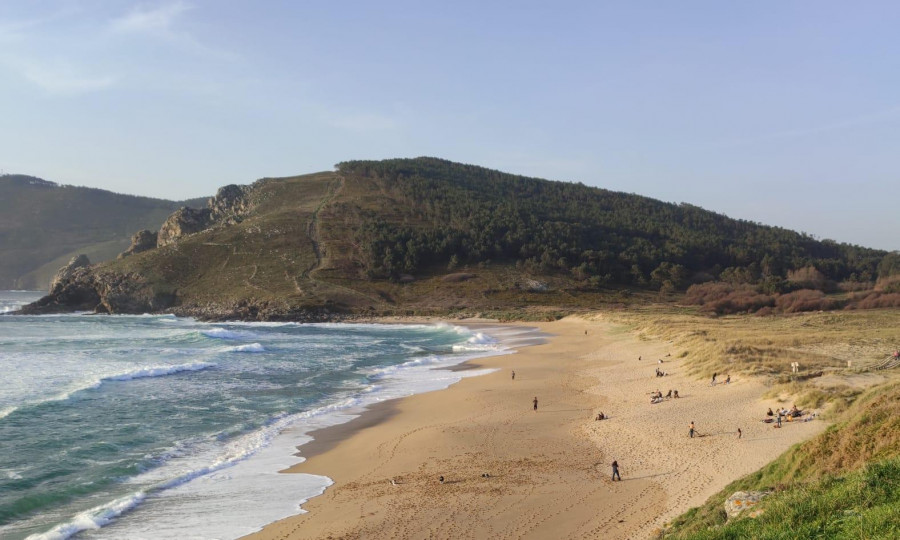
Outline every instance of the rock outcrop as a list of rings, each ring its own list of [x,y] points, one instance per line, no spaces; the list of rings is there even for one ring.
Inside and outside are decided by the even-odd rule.
[[[71,279],[77,270],[91,266],[91,261],[85,254],[81,254],[74,257],[63,267],[58,270],[54,278],[51,282],[50,289],[50,293],[53,294],[58,290],[61,285]]]
[[[220,188],[215,196],[209,199],[205,209],[196,209],[184,207],[173,213],[165,222],[159,230],[156,246],[161,247],[175,243],[180,237],[200,232],[212,227],[238,223],[252,207],[249,196],[253,188],[249,186],[229,185]]]
[[[55,281],[50,294],[33,303],[23,307],[20,312],[24,314],[36,314],[81,311],[92,311],[98,313],[134,313],[157,312],[170,308],[175,302],[175,294],[156,291],[149,285],[144,277],[135,273],[122,274],[113,272],[96,271],[88,266],[81,266],[70,270],[69,265],[63,268]],[[65,276],[60,277],[66,269]]]
[[[771,494],[771,492],[763,491],[751,491],[747,492],[739,491],[733,494],[725,501],[724,506],[729,519],[737,516],[746,510],[754,507],[764,498]],[[749,514],[750,517],[754,517],[759,514],[759,511],[754,511]]]
[[[217,224],[229,224],[239,222],[245,214],[251,210],[250,195],[252,187],[248,186],[241,186],[232,184],[223,187],[218,190],[215,196],[209,199],[208,206],[211,212],[211,219]]]
[[[146,229],[138,232],[133,235],[131,241],[131,246],[125,251],[118,256],[119,259],[156,248],[158,240],[158,233]]]
[[[212,224],[211,213],[210,209],[195,209],[187,207],[182,208],[170,215],[160,228],[157,241],[157,246],[162,247],[176,242],[178,238],[205,230]]]

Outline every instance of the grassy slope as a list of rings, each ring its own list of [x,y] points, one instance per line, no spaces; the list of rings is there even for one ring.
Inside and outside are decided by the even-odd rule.
[[[109,263],[106,268],[116,271],[136,271],[145,275],[157,290],[178,290],[183,302],[198,305],[211,302],[234,303],[246,299],[256,302],[275,302],[289,304],[311,302],[320,297],[319,287],[304,275],[315,265],[316,258],[306,231],[312,216],[334,180],[333,174],[315,174],[269,182],[263,181],[256,193],[257,210],[237,225],[210,230],[182,239],[176,244]]]
[[[196,200],[180,202],[118,194],[98,189],[69,186],[60,186],[29,177],[8,175],[0,178],[0,288],[46,288],[54,272],[74,255],[88,252],[95,263],[127,249],[132,233],[145,228],[157,229],[170,213],[183,204],[200,202]]]

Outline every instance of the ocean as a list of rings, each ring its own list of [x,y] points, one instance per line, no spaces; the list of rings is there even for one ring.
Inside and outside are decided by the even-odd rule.
[[[39,297],[40,293],[0,290],[0,538],[41,540],[70,538],[151,539],[233,539],[260,529],[263,525],[302,511],[300,505],[332,484],[328,477],[277,472],[300,461],[296,447],[310,440],[309,431],[353,420],[367,405],[407,395],[444,388],[464,377],[485,374],[485,369],[454,371],[446,369],[474,357],[511,353],[515,344],[530,340],[528,329],[498,327],[484,332],[446,324],[384,324],[208,323],[166,315],[122,316],[79,314],[14,317],[7,312]]]

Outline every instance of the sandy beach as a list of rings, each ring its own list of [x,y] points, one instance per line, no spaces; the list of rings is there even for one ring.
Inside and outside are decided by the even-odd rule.
[[[553,323],[528,323],[551,335],[545,344],[521,348],[516,354],[477,359],[475,365],[498,370],[486,376],[466,378],[448,389],[383,403],[352,422],[314,434],[316,440],[299,449],[307,460],[287,471],[326,475],[336,482],[324,494],[303,504],[307,513],[281,520],[246,538],[259,539],[354,538],[394,539],[437,538],[647,538],[672,518],[703,501],[735,479],[756,470],[793,445],[826,429],[823,421],[785,423],[781,430],[760,422],[767,408],[782,404],[762,399],[764,384],[733,375],[730,385],[685,376],[681,358],[663,342],[643,341],[598,316],[593,320],[571,317]],[[650,404],[650,392],[677,390],[682,398]],[[611,482],[611,461],[618,461],[623,481]],[[687,434],[692,420],[698,433],[693,439]],[[605,421],[594,420],[600,410],[610,417]],[[657,368],[669,373],[664,377],[654,376]],[[538,411],[533,410],[533,398],[538,397]]]

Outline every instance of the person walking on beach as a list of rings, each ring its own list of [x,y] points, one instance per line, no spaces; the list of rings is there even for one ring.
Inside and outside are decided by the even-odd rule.
[[[619,471],[619,467],[617,461],[614,460],[612,463],[612,481],[614,481],[618,478],[619,481],[621,481],[621,477]]]
[[[533,410],[536,411],[537,411],[538,407],[538,398],[535,396],[533,400]]]
[[[515,376],[516,376],[514,369],[511,374],[512,381],[513,380],[515,380]]]
[[[689,434],[691,438],[693,438],[695,433],[695,425],[693,421],[691,421],[689,430]]]
[[[711,384],[713,387],[716,383],[717,373],[715,373],[712,375],[712,379]]]
[[[742,438],[742,432],[741,428],[738,428],[737,431],[737,438],[740,439]]]

